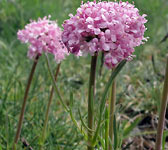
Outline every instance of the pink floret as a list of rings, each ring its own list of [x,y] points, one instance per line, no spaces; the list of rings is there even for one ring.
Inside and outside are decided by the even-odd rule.
[[[32,59],[33,58],[37,55],[41,55],[44,52],[50,53],[54,55],[56,62],[58,63],[65,58],[66,55],[68,55],[68,51],[64,44],[63,43],[61,37],[62,32],[55,21],[53,21],[49,20],[50,16],[48,18],[46,17],[42,18],[44,19],[39,18],[38,21],[31,21],[31,23],[26,25],[24,30],[19,30],[17,34],[20,41],[24,43],[28,43],[29,46],[28,57]]]
[[[63,25],[64,30],[62,35],[62,39],[64,43],[70,52],[76,55],[81,55],[85,53],[90,53],[92,56],[96,52],[101,51],[105,53],[105,65],[109,68],[115,67],[118,63],[132,55],[135,47],[140,45],[147,40],[144,36],[146,29],[144,25],[148,20],[145,19],[146,15],[140,15],[138,9],[134,7],[134,5],[127,2],[99,2],[93,1],[95,2],[88,2],[84,4],[82,3],[81,7],[77,9],[76,15],[70,14],[70,19],[66,20]]]

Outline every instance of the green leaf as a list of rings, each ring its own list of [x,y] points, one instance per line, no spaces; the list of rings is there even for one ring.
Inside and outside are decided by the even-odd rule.
[[[79,108],[78,107],[78,111],[81,122],[84,128],[92,132],[96,132],[94,130],[89,128],[85,123],[83,119]]]
[[[143,118],[139,117],[135,119],[128,127],[124,129],[123,137],[126,138],[128,137],[130,133],[138,124],[141,120]]]
[[[112,73],[106,85],[104,92],[102,96],[100,107],[100,114],[96,131],[93,138],[93,145],[97,144],[96,143],[96,140],[98,135],[99,129],[100,131],[101,122],[103,114],[105,108],[106,98],[108,91],[112,83],[115,78],[119,73],[122,69],[126,63],[128,61],[124,60],[116,67],[116,68]]]
[[[47,53],[46,52],[45,56],[48,69],[51,79],[52,79],[54,88],[57,95],[60,101],[60,102],[66,111],[69,112],[69,108],[67,106],[64,102],[59,91],[57,86],[56,83],[53,73],[51,67],[48,57]]]
[[[106,98],[108,91],[110,87],[113,82],[113,81],[122,69],[126,63],[126,60],[123,60],[116,68],[112,73],[105,88],[101,101],[100,110],[101,117],[102,115],[102,114],[105,108]]]

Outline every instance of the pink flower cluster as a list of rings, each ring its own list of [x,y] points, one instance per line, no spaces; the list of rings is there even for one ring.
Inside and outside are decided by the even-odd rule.
[[[109,68],[115,67],[118,63],[124,59],[130,58],[128,57],[132,55],[133,51],[134,53],[134,48],[144,43],[142,42],[148,40],[143,36],[146,29],[144,25],[147,21],[145,18],[146,16],[145,14],[141,16],[138,9],[134,7],[134,5],[127,2],[97,2],[99,3],[93,2],[88,2],[84,4],[82,3],[81,7],[77,9],[77,13],[74,17],[71,13],[70,15],[70,19],[66,20],[63,25],[64,29],[62,36],[62,40],[70,52],[76,55],[81,55],[85,53],[90,53],[92,56],[95,52],[99,52],[101,51],[105,53],[105,65]]]
[[[40,55],[44,52],[50,53],[54,55],[55,57],[56,62],[58,63],[63,59],[66,57],[64,56],[68,54],[68,50],[67,49],[64,45],[62,41],[61,36],[62,32],[55,21],[51,21],[49,20],[50,16],[48,18],[46,17],[42,18],[44,19],[39,18],[38,21],[31,21],[31,23],[26,25],[24,30],[19,30],[17,34],[18,35],[18,39],[22,41],[24,43],[28,43],[29,45],[28,57],[30,58],[34,58],[36,55]]]

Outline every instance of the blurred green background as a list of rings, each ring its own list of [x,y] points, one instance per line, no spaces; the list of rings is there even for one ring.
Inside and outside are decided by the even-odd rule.
[[[51,15],[53,20],[57,20],[60,27],[64,20],[69,18],[67,14],[71,13],[75,14],[75,10],[80,6],[81,0],[0,0],[0,150],[10,150],[11,148],[15,133],[21,107],[25,86],[32,63],[32,60],[27,59],[27,46],[20,43],[17,39],[17,33],[18,29],[22,29],[28,23],[30,19],[35,19],[46,16]],[[116,113],[117,115],[124,114],[124,110],[132,106],[134,109],[143,111],[147,113],[157,114],[163,82],[163,78],[166,59],[165,58],[166,53],[168,53],[168,40],[160,44],[160,42],[168,32],[168,0],[135,0],[134,2],[137,8],[140,10],[140,14],[146,13],[148,22],[146,26],[148,29],[144,36],[149,36],[149,40],[143,45],[137,48],[135,53],[137,56],[133,61],[128,63],[119,76],[117,91],[117,103],[118,108]],[[51,81],[47,69],[43,55],[40,60],[34,77],[29,96],[21,137],[24,137],[34,149],[38,149],[39,143],[39,138],[43,124],[46,107],[52,82]],[[79,121],[79,117],[76,108],[80,108],[85,119],[86,119],[87,105],[87,91],[89,71],[90,56],[83,58],[76,58],[71,55],[62,63],[60,74],[58,80],[58,85],[63,96],[68,105],[70,91],[73,91],[75,99],[73,112]],[[55,150],[59,149],[70,150],[82,150],[86,148],[82,137],[71,122],[70,119],[61,106],[55,95],[52,105],[52,110],[49,117],[49,123],[47,133],[47,138],[45,142],[45,146],[46,150]],[[110,72],[104,67],[102,72],[102,76],[97,75],[97,101],[95,111],[99,104],[99,97],[110,74]],[[54,71],[56,64],[52,58],[52,68]],[[100,59],[99,57],[97,72],[98,75],[100,67]],[[22,149],[22,142],[20,141],[18,147]]]

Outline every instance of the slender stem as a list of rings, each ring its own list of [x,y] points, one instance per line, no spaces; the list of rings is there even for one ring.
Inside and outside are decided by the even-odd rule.
[[[30,87],[34,73],[38,62],[39,56],[38,54],[35,59],[30,73],[27,84],[24,96],[24,98],[21,111],[19,120],[17,128],[16,136],[15,137],[13,146],[13,150],[16,150],[16,145],[18,142],[18,140],[20,136],[22,124],[24,118],[24,114],[26,106],[27,99]]]
[[[161,106],[158,125],[157,131],[157,135],[156,140],[155,150],[161,150],[162,146],[162,141],[164,126],[165,120],[165,116],[167,104],[168,96],[168,56],[167,58],[167,62],[166,69],[165,78],[163,92]]]
[[[108,107],[110,106],[106,105],[105,114],[105,150],[108,150],[109,140],[109,111]]]
[[[108,146],[109,150],[112,150],[113,134],[113,126],[114,114],[115,110],[116,96],[116,79],[115,79],[112,84],[111,88],[110,101],[109,108],[110,114],[109,129],[109,139],[110,137],[109,148]]]
[[[90,75],[89,85],[88,98],[88,128],[91,129],[91,130],[88,130],[88,150],[93,150],[93,148],[90,144],[92,140],[92,133],[93,135],[92,131],[91,131],[93,128],[94,117],[93,110],[94,112],[93,108],[94,104],[95,86],[95,82],[96,70],[97,58],[97,54],[93,55],[95,56],[92,56],[91,62]]]
[[[47,107],[47,112],[46,110],[44,125],[42,133],[41,141],[40,150],[44,149],[43,148],[43,144],[45,140],[46,129],[47,127],[48,119],[50,108],[51,105],[54,92],[54,86],[52,86],[49,99]],[[60,68],[61,63],[59,63],[56,70],[55,77],[55,82],[57,79]]]

